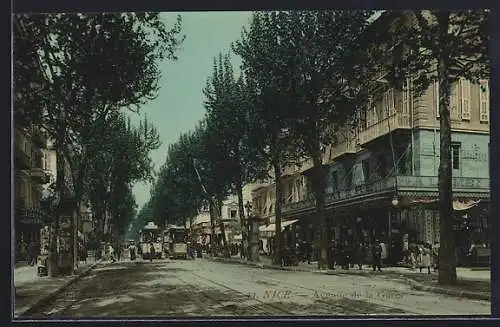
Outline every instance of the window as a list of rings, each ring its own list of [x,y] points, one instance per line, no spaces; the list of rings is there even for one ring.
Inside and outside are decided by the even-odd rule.
[[[466,79],[462,78],[461,80],[460,78],[461,93],[462,115],[461,115],[463,120],[470,120],[470,96],[471,88],[470,81]]]
[[[451,145],[452,151],[452,169],[455,170],[459,170],[460,168],[460,152],[461,144],[459,143],[452,143],[452,147]]]
[[[230,213],[230,218],[232,219],[236,218],[237,212],[236,210],[231,210]]]
[[[274,205],[271,203],[269,210],[269,213],[272,214],[274,213]]]
[[[385,178],[387,173],[387,167],[386,160],[384,155],[379,155],[378,159],[379,167],[379,174],[381,178]]]
[[[489,122],[489,84],[488,80],[481,80],[480,83],[480,122]]]
[[[459,120],[460,116],[458,106],[458,97],[459,83],[452,83],[450,90],[450,118],[454,120]]]
[[[409,112],[409,101],[410,91],[409,84],[409,80],[405,80],[407,81],[404,83],[402,95],[403,96],[402,103],[402,111],[404,114],[408,114]]]
[[[368,101],[367,107],[366,110],[366,127],[370,127],[373,123],[373,103],[371,97]]]
[[[390,116],[394,114],[395,112],[395,105],[394,90],[391,88],[385,92],[383,101],[384,107],[384,118],[386,115]]]
[[[437,80],[434,84],[434,88],[436,97],[435,96],[436,104],[436,117],[439,118],[440,116],[440,111],[439,113],[440,108],[439,103],[439,83]]]
[[[296,184],[297,197],[296,197],[299,202],[301,199],[301,180],[296,180],[295,184]]]
[[[331,175],[332,175],[332,187],[334,191],[338,189],[338,173],[337,171],[333,171]]]
[[[353,183],[353,172],[354,166],[347,171],[345,181],[347,190],[348,189],[350,189],[352,187]]]
[[[366,181],[370,178],[369,160],[367,159],[363,160],[362,161],[362,166],[363,180]]]

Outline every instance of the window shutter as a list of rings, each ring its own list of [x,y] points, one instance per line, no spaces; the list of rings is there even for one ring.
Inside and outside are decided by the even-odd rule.
[[[395,102],[394,89],[392,88],[388,90],[388,99],[389,111],[388,109],[389,116],[395,114]]]
[[[368,101],[367,113],[366,117],[367,115],[366,123],[366,127],[370,127],[373,123],[373,109],[372,111],[373,105],[373,100],[370,98]]]
[[[439,88],[439,83],[437,80],[434,84],[435,91],[436,97],[436,117],[439,118],[440,116],[440,108],[439,101],[440,103]]]
[[[461,79],[460,82],[461,86],[462,104],[462,119],[465,120],[470,120],[470,92],[471,90],[470,81],[466,79]]]
[[[454,83],[451,85],[450,94],[450,118],[456,120],[459,118],[458,105],[458,99],[459,83]]]
[[[488,80],[481,80],[480,83],[480,122],[489,122],[489,84]]]
[[[409,84],[408,79],[404,84],[402,97],[403,95],[402,107],[402,111],[404,114],[408,114],[409,112]]]

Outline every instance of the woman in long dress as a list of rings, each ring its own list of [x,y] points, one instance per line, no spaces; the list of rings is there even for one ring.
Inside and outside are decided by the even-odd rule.
[[[420,271],[421,273],[423,268],[427,268],[428,272],[428,274],[431,274],[431,250],[429,245],[427,244],[428,245],[422,247],[421,250],[421,260]]]

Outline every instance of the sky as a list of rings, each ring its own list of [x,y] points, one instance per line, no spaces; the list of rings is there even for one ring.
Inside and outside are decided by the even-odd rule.
[[[212,71],[214,58],[221,52],[225,53],[230,51],[230,44],[240,38],[242,27],[248,25],[252,12],[190,12],[188,13],[180,13],[182,17],[182,32],[186,37],[181,48],[177,53],[178,61],[166,61],[161,64],[162,77],[160,81],[161,88],[158,97],[141,108],[140,115],[130,113],[132,121],[136,123],[146,115],[147,119],[156,126],[162,143],[161,147],[150,154],[157,171],[165,161],[169,144],[175,143],[181,133],[194,129],[198,121],[203,118],[205,110],[203,106],[204,99],[202,90]],[[133,188],[139,210],[147,202],[150,196],[150,185],[145,183],[137,183]],[[162,19],[171,27],[178,13],[162,13]],[[240,62],[237,57],[233,54],[233,63],[236,72]]]

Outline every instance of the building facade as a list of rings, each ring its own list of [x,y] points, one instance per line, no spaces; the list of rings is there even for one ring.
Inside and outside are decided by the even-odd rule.
[[[386,97],[366,112],[366,119],[361,120],[357,130],[337,144],[333,144],[329,149],[326,209],[333,226],[332,237],[341,240],[373,240],[378,237],[391,243],[395,253],[402,234],[408,234],[414,242],[432,243],[439,240],[439,217],[435,202],[438,197],[439,143],[438,88],[435,84],[420,98],[410,101],[410,92],[389,90]],[[480,87],[462,79],[453,85],[454,93],[451,100],[452,124],[452,165],[454,205],[456,210],[463,209],[463,203],[478,203],[474,207],[457,215],[457,232],[461,235],[457,247],[465,250],[473,240],[488,244],[489,167],[489,102],[483,99],[490,96],[486,82]],[[310,196],[310,188],[297,177],[284,189],[296,189],[296,194],[286,193],[284,208],[285,219],[299,217],[303,224],[310,226],[314,219],[314,201]],[[459,221],[465,216],[471,219],[471,227]],[[300,193],[305,194],[306,199],[295,201],[301,198]],[[298,175],[308,176],[306,171]],[[461,228],[470,230],[465,232]]]
[[[340,129],[333,142],[325,151],[323,161],[328,169],[325,206],[325,213],[331,224],[330,237],[338,240],[353,242],[361,240],[371,242],[378,238],[390,244],[389,253],[395,262],[403,256],[400,250],[403,235],[408,234],[411,242],[433,243],[439,240],[439,215],[437,210],[438,192],[438,171],[440,159],[439,104],[439,88],[437,84],[431,85],[421,97],[413,96],[409,82],[400,89],[389,88],[382,72],[380,79],[381,100],[372,102],[356,118],[356,127]],[[488,243],[490,183],[489,178],[489,128],[490,98],[488,81],[484,80],[479,85],[462,78],[451,86],[450,109],[452,124],[452,164],[454,208],[456,213],[457,255],[460,260],[472,242]],[[316,227],[315,204],[308,178],[313,164],[308,160],[298,169],[288,167],[284,169],[283,222],[298,220],[297,233],[301,239],[312,240],[319,231]],[[273,224],[275,205],[274,183],[260,186],[253,194],[253,204],[259,214]]]
[[[14,144],[14,165],[15,175],[14,186],[15,200],[14,226],[16,241],[18,246],[22,243],[27,244],[40,241],[40,231],[43,221],[43,215],[40,202],[42,198],[43,189],[43,185],[49,182],[50,176],[50,172],[44,150],[47,146],[47,137],[43,132],[35,128],[30,129],[16,126],[14,130],[15,137]]]

